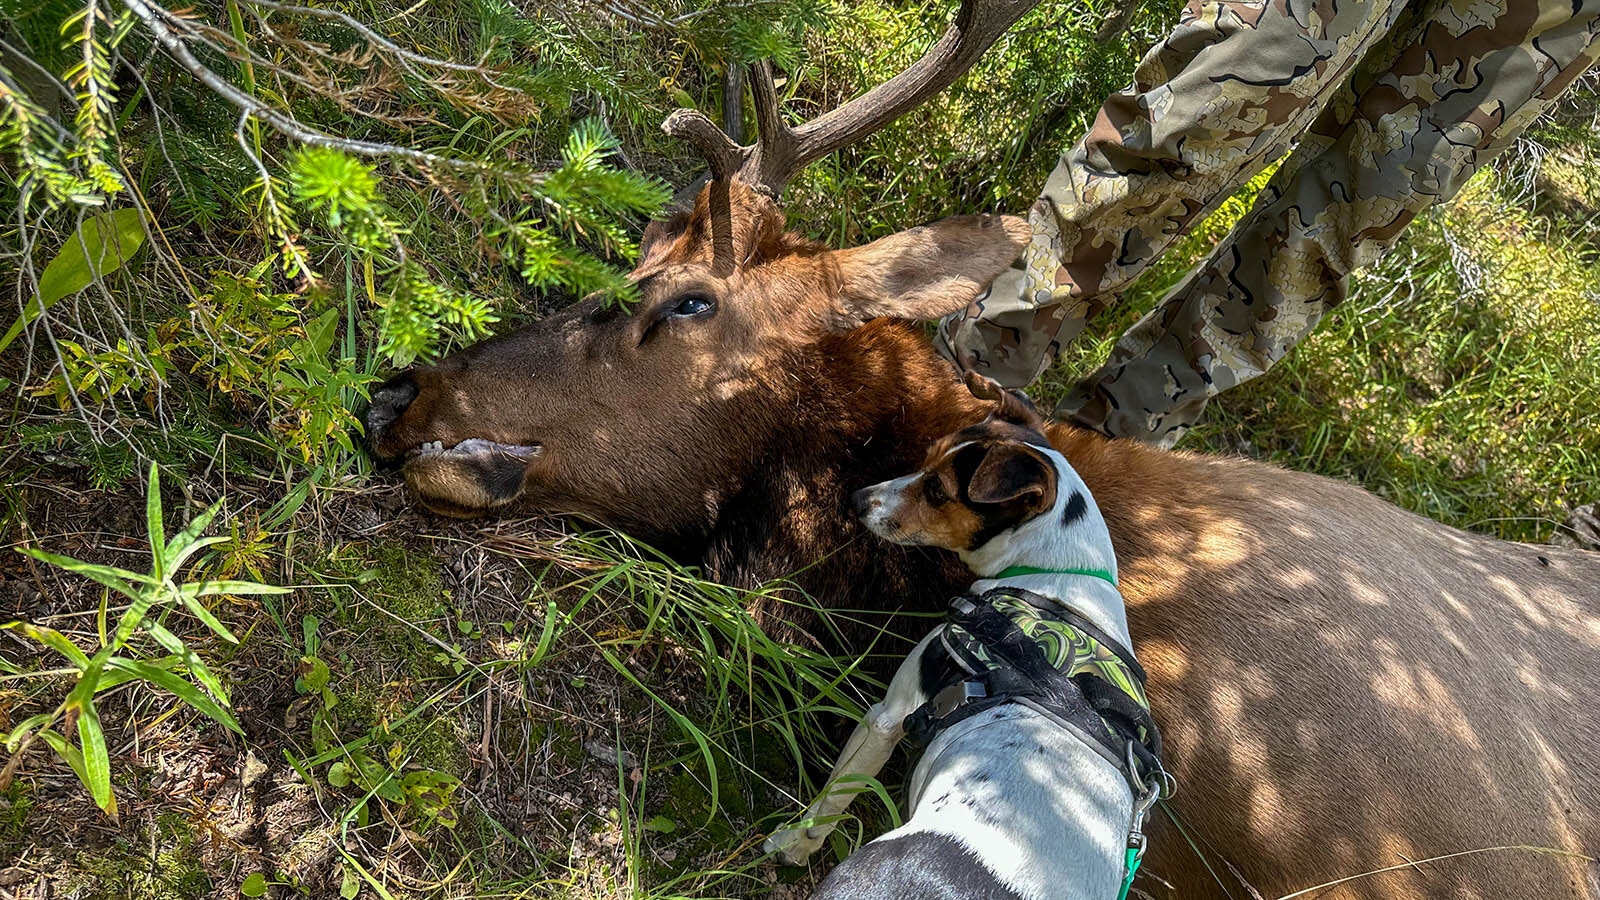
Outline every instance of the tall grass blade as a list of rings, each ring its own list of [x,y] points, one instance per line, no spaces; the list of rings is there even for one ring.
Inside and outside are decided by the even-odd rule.
[[[159,468],[153,461],[150,466],[147,481],[146,521],[148,538],[152,553],[152,576],[158,580],[163,580],[168,573],[165,535],[161,503]]]

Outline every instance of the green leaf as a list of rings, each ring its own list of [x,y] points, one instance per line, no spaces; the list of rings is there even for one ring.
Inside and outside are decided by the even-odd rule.
[[[96,693],[102,693],[113,688],[139,679],[138,675],[122,670],[108,671],[101,672],[97,686]],[[152,660],[145,661],[150,665],[170,671],[181,665],[181,660],[176,655],[169,655]]]
[[[313,693],[320,692],[326,688],[330,679],[330,671],[327,663],[317,657],[303,656],[300,661],[300,667],[303,674],[297,678],[295,686],[300,693]]]
[[[152,462],[148,473],[146,513],[148,538],[151,546],[153,563],[152,575],[159,580],[166,576],[166,544],[161,504],[159,470],[157,464]]]
[[[243,896],[253,898],[265,896],[268,886],[267,876],[260,872],[255,872],[248,876],[241,884],[240,891]]]
[[[146,632],[164,648],[179,658],[186,669],[214,696],[222,697],[226,694],[220,681],[199,656],[192,651],[183,641],[163,626],[153,621],[148,621],[145,625]]]
[[[331,787],[340,788],[348,786],[351,781],[349,767],[343,761],[336,761],[330,765],[327,774],[327,780]]]
[[[337,334],[339,309],[335,307],[327,310],[305,326],[311,352],[309,359],[324,359],[331,349]]]
[[[360,892],[361,881],[356,872],[350,866],[344,866],[339,893],[342,900],[356,900]]]
[[[45,740],[60,757],[67,762],[69,766],[82,782],[87,785],[88,781],[83,754],[75,747],[61,734],[51,729],[46,729],[40,732],[40,737]]]
[[[227,702],[225,696],[214,699],[202,692],[194,685],[174,673],[142,661],[111,656],[106,663],[108,668],[127,672],[166,690],[200,712],[238,734],[244,734],[235,718],[218,701]]]
[[[391,776],[387,776],[376,784],[372,791],[379,797],[394,804],[403,804],[406,798],[402,786]]]
[[[143,245],[146,235],[141,212],[134,208],[124,208],[94,215],[85,219],[67,240],[58,253],[45,267],[40,277],[36,298],[0,340],[0,352],[4,351],[28,326],[59,300],[82,290],[96,280],[122,267]]]
[[[0,627],[5,629],[19,631],[24,635],[64,655],[81,671],[89,666],[89,657],[69,639],[58,631],[46,627],[23,622],[12,622]]]
[[[180,599],[185,607],[217,635],[232,644],[237,644],[238,640],[226,626],[188,591],[197,585],[185,585],[179,593]]]
[[[82,776],[98,806],[109,815],[115,815],[117,811],[115,796],[112,792],[109,754],[97,709],[91,699],[86,699],[81,705],[77,721],[80,746],[82,750],[84,769]]]
[[[190,598],[223,594],[238,595],[281,594],[289,593],[291,589],[286,587],[262,584],[257,582],[230,580],[213,580],[184,585],[181,594]]]
[[[642,827],[648,831],[663,834],[669,834],[676,831],[677,825],[675,821],[665,816],[658,815],[643,823]]]
[[[23,553],[67,571],[87,577],[132,599],[138,599],[140,594],[133,584],[159,585],[160,581],[149,576],[110,566],[97,565],[31,548],[21,548]]]
[[[140,596],[136,597],[121,617],[114,637],[113,646],[120,648],[130,639],[151,608],[161,597],[161,592],[152,589],[143,591]]]
[[[8,752],[15,752],[27,734],[38,728],[49,724],[55,717],[55,713],[39,713],[22,721],[6,735],[3,742]]]
[[[226,536],[214,536],[206,538],[199,538],[200,533],[206,529],[221,509],[223,501],[219,500],[204,511],[197,515],[167,543],[166,561],[168,572],[176,573],[183,563],[197,550],[226,540]]]
[[[227,535],[214,535],[193,540],[185,544],[180,544],[176,538],[168,543],[168,559],[167,572],[176,573],[186,561],[195,553],[207,547],[226,542],[231,538]]]

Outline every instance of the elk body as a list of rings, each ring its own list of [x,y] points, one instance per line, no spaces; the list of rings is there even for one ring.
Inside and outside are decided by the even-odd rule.
[[[1132,628],[1181,792],[1170,803],[1182,830],[1158,816],[1141,888],[1154,898],[1273,897],[1380,868],[1316,896],[1390,898],[1600,898],[1600,805],[1600,751],[1593,714],[1600,683],[1600,554],[1508,543],[1459,531],[1403,511],[1352,485],[1247,461],[1154,450],[1052,422],[1049,437],[1094,492],[1112,532]],[[697,123],[686,127],[719,174],[688,211],[649,226],[641,246],[638,305],[625,314],[592,299],[524,329],[394,377],[375,393],[366,422],[375,455],[405,460],[405,478],[423,505],[458,516],[511,508],[568,513],[620,528],[703,566],[710,577],[742,587],[789,575],[818,600],[838,608],[935,608],[972,578],[952,557],[873,541],[848,511],[852,491],[915,468],[931,441],[981,419],[986,412],[913,324],[965,307],[1029,239],[1020,219],[957,217],[841,251],[787,234],[774,195],[783,182],[752,169],[796,157],[793,131],[778,124],[769,75],[758,66],[751,77],[768,150],[723,147]],[[1030,4],[972,4],[935,51],[971,63],[973,35],[990,40]],[[937,88],[915,65],[878,122]]]

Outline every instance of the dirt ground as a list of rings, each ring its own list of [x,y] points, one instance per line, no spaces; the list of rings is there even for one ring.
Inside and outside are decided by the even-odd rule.
[[[796,767],[758,729],[723,727],[713,752],[719,801],[714,810],[705,755],[660,710],[666,703],[697,723],[727,722],[703,673],[666,635],[645,635],[639,615],[585,580],[602,562],[584,558],[565,525],[545,520],[450,522],[411,510],[397,484],[381,482],[314,497],[294,519],[292,532],[273,536],[239,576],[297,586],[289,596],[228,599],[215,611],[242,640],[230,648],[193,626],[184,634],[225,678],[243,739],[147,686],[127,685],[100,696],[119,811],[115,820],[98,810],[69,767],[38,742],[20,760],[16,777],[0,795],[0,899],[238,897],[257,873],[267,877],[267,896],[486,896],[581,897],[712,895],[803,896],[810,877],[755,863],[762,834],[799,808]],[[16,490],[25,501],[10,543],[143,571],[148,563],[141,491],[96,492],[74,479],[74,471],[46,467]],[[93,648],[99,588],[17,553],[0,553],[0,618],[48,625]],[[0,730],[61,701],[71,682],[47,675],[0,680]],[[417,795],[394,803],[331,770],[360,757],[391,781],[417,780]],[[0,632],[0,658],[24,674],[59,667],[62,659],[12,632]],[[169,531],[222,488],[193,483],[167,493]],[[274,499],[268,491],[248,499],[236,482],[227,488],[237,524]],[[328,696],[303,686],[314,657],[329,667]],[[552,609],[581,609],[554,634],[546,622]],[[540,659],[529,647],[553,634]]]

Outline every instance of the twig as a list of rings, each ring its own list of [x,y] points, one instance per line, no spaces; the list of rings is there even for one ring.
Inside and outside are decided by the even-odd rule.
[[[449,157],[392,144],[338,137],[304,125],[287,114],[238,89],[195,57],[184,39],[178,36],[166,20],[171,14],[162,8],[163,16],[143,0],[124,0],[126,6],[151,32],[159,44],[199,81],[246,116],[257,118],[299,143],[339,150],[361,156],[402,159],[422,166],[435,166],[473,172],[479,174],[493,174],[493,168],[471,160]]]

